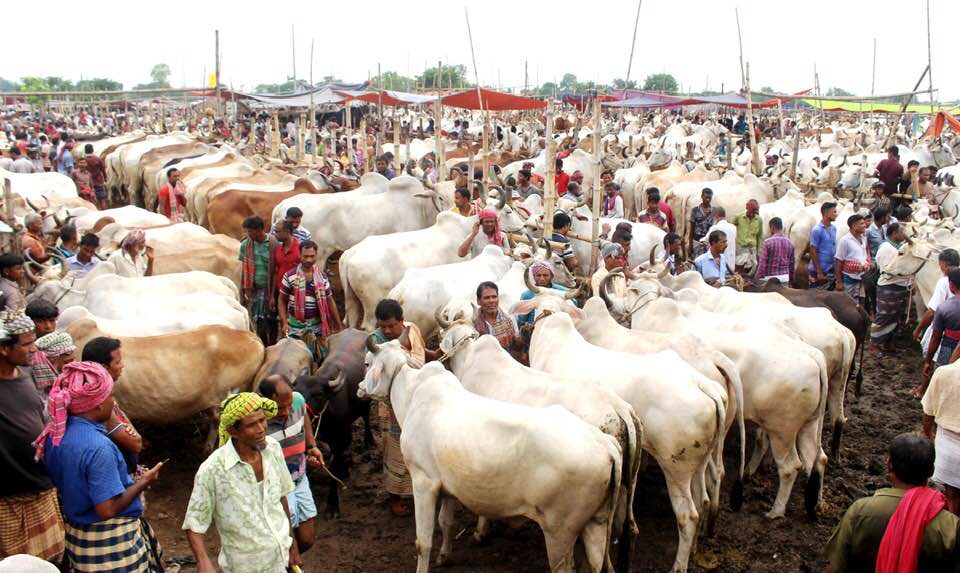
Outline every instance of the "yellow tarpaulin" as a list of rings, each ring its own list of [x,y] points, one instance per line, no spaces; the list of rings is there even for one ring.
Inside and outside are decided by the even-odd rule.
[[[829,111],[867,112],[879,112],[898,113],[902,104],[883,103],[877,102],[861,102],[828,100],[816,101],[818,100],[803,99],[804,102],[814,108],[820,109],[821,104],[824,110]],[[907,113],[930,113],[930,104],[912,104],[907,106]],[[934,105],[934,111],[945,111],[954,115],[960,114],[960,108],[938,106]]]
[[[208,74],[207,81],[207,87],[210,88],[215,88],[217,87],[216,76],[216,72],[212,72]]]

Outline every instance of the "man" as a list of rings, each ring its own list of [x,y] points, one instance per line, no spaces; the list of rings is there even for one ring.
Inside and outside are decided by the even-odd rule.
[[[932,481],[944,486],[948,506],[951,512],[960,515],[960,386],[953,377],[940,375],[934,377],[927,392],[923,395],[922,404],[923,409],[922,426],[924,435],[935,445],[936,456]]]
[[[746,204],[746,212],[735,217],[732,224],[736,227],[736,267],[743,272],[751,272],[756,268],[759,254],[763,242],[762,227],[762,221],[759,215],[759,203],[754,199],[750,199]]]
[[[35,351],[35,327],[32,321],[22,314],[7,312],[1,314],[0,345],[0,386],[4,396],[0,403],[0,459],[5,477],[0,481],[0,559],[17,554],[28,554],[57,563],[64,550],[64,531],[56,492],[43,463],[36,460],[34,448],[31,444],[40,436],[45,423],[43,399],[37,390],[31,375],[31,366]]]
[[[301,225],[303,214],[302,210],[298,207],[294,206],[287,209],[285,216],[285,221],[290,222],[293,227],[293,237],[301,243],[312,240],[311,233]]]
[[[737,253],[736,247],[737,229],[733,224],[726,220],[726,212],[724,208],[720,206],[716,206],[712,210],[714,214],[714,224],[709,228],[706,239],[715,231],[721,231],[725,238],[725,243],[724,258],[728,271],[733,272]]]
[[[580,202],[584,199],[580,184],[576,180],[572,180],[567,184],[566,193],[563,198],[571,201]]]
[[[180,171],[175,168],[171,168],[167,170],[168,181],[158,190],[158,212],[168,217],[173,224],[179,223],[185,221],[186,189],[180,178]]]
[[[79,197],[92,204],[96,204],[96,200],[92,184],[92,178],[87,168],[86,158],[80,157],[76,162],[76,168],[73,172],[72,177]]]
[[[38,336],[36,346],[38,351],[35,355],[43,355],[46,360],[51,364],[54,375],[54,379],[62,372],[65,365],[73,362],[76,351],[77,350],[71,336],[65,332],[52,332],[43,336]],[[36,364],[34,364],[34,379],[37,380],[36,369]],[[49,392],[42,392],[45,398]]]
[[[571,243],[567,235],[571,230],[572,224],[572,220],[569,215],[561,211],[554,213],[553,222],[553,233],[550,240],[564,245],[563,249],[559,256],[567,270],[571,273],[575,272],[578,265],[578,260],[573,251]]]
[[[890,212],[882,207],[873,211],[871,215],[864,215],[865,219],[870,222],[866,232],[868,244],[870,251],[870,256],[875,258],[879,248],[886,238],[888,226],[893,222],[889,213]]]
[[[899,250],[905,240],[904,229],[897,223],[891,223],[888,229],[887,238],[878,249],[876,257],[876,267],[880,272],[877,284],[876,313],[871,329],[872,350],[877,351],[883,350],[888,352],[893,350],[893,335],[898,327],[906,322],[906,313],[912,279],[895,277],[884,274],[884,269],[896,259]]]
[[[276,440],[267,436],[267,420],[275,416],[278,409],[276,403],[251,392],[242,392],[229,397],[222,402],[219,428],[220,446],[202,463],[195,476],[194,485],[182,525],[197,563],[197,573],[214,573],[215,569],[205,548],[205,536],[211,524],[216,524],[221,547],[217,562],[220,569],[227,573],[253,572],[262,573],[280,573],[302,564],[297,544],[292,543],[293,538],[287,496],[296,490],[286,465],[282,449]]]
[[[381,155],[381,156],[377,158],[375,166],[376,172],[380,174],[386,178],[386,179],[390,180],[396,177],[396,173],[394,169],[388,165],[388,160],[385,155]]]
[[[143,519],[144,508],[141,494],[157,479],[163,462],[146,471],[134,481],[128,473],[125,461],[118,447],[109,439],[105,425],[112,417],[114,407],[112,378],[102,365],[92,362],[75,362],[67,365],[51,390],[48,406],[51,418],[36,442],[37,457],[45,459],[51,478],[60,494],[66,525],[66,556],[73,570],[79,572],[125,571],[149,573],[163,571],[160,547],[151,529]]]
[[[571,182],[577,182],[578,188],[582,191],[584,183],[584,176],[581,170],[575,170],[571,175]]]
[[[68,177],[72,177],[74,166],[74,160],[72,154],[72,150],[74,146],[74,139],[68,139],[61,148],[56,158],[56,168],[59,173]]]
[[[31,174],[35,172],[35,167],[29,158],[23,155],[19,147],[15,146],[11,148],[11,153],[13,161],[10,167],[9,171],[20,174]]]
[[[450,210],[464,217],[470,217],[476,215],[476,210],[471,198],[470,190],[466,187],[457,187],[454,192],[454,205]]]
[[[74,256],[67,259],[66,261],[70,272],[78,278],[83,277],[99,263],[100,259],[96,257],[96,251],[99,246],[99,239],[96,234],[88,233],[81,238],[78,251]]]
[[[914,200],[918,197],[918,190],[914,188],[913,181],[915,175],[919,181],[920,171],[920,163],[916,160],[910,160],[907,164],[906,170],[904,170],[898,184],[898,196],[895,203],[899,204],[905,202],[909,203],[911,199]]]
[[[602,209],[601,216],[611,218],[624,218],[624,213],[623,200],[618,185],[612,181],[608,181],[604,186],[605,195],[601,207]]]
[[[0,256],[0,293],[2,293],[4,300],[4,308],[8,311],[17,311],[22,310],[25,306],[25,298],[20,284],[23,279],[24,273],[24,260],[20,257],[11,253],[5,253]]]
[[[317,511],[307,474],[307,466],[315,468],[323,467],[323,458],[315,440],[311,417],[308,413],[305,398],[298,392],[294,392],[286,378],[281,375],[272,375],[259,382],[258,393],[265,398],[272,400],[277,404],[277,415],[267,421],[267,436],[277,441],[282,449],[287,468],[294,484],[294,491],[287,496],[287,505],[300,555],[306,552],[315,543],[315,522]]]
[[[664,231],[668,231],[668,225],[666,215],[660,211],[659,207],[660,197],[658,193],[648,194],[645,212],[638,215],[637,222],[642,223],[650,224]]]
[[[904,174],[903,168],[899,161],[899,152],[898,147],[894,145],[887,149],[887,158],[879,162],[873,175],[884,183],[884,193],[889,196],[897,193],[899,184]]]
[[[87,170],[90,174],[98,209],[103,210],[108,209],[107,195],[105,186],[106,176],[106,172],[105,165],[102,159],[94,153],[94,149],[92,144],[86,144],[84,148]]]
[[[28,213],[24,218],[25,232],[20,241],[21,251],[29,256],[33,261],[41,264],[46,262],[50,257],[46,252],[46,244],[42,237],[43,221],[43,216],[37,213]]]
[[[107,422],[108,436],[122,452],[131,472],[137,468],[138,457],[143,448],[143,439],[115,399],[115,404],[111,419]],[[86,343],[82,350],[81,360],[87,362],[95,362],[105,367],[114,381],[119,380],[124,370],[122,355],[121,341],[117,339],[108,337],[95,337]]]
[[[328,336],[343,329],[343,325],[334,299],[330,283],[325,273],[315,266],[318,247],[313,241],[306,241],[300,245],[300,261],[297,267],[289,270],[283,277],[279,289],[278,307],[281,336],[288,336],[304,341],[318,364],[326,353],[325,341]]]
[[[478,220],[473,226],[471,231],[458,248],[458,254],[461,258],[469,256],[472,258],[478,256],[487,245],[495,245],[503,249],[507,247],[506,235],[500,229],[498,214],[496,210],[489,208],[485,208],[480,211]]]
[[[688,252],[693,259],[706,252],[706,246],[704,240],[714,222],[714,211],[711,205],[713,194],[712,189],[704,187],[701,192],[701,203],[692,209],[690,222],[691,230]]]
[[[13,162],[11,155],[11,148],[0,148],[0,169],[3,169],[9,171],[12,166]]]
[[[949,282],[947,275],[950,270],[960,267],[960,254],[955,249],[946,248],[938,256],[938,265],[942,275],[939,279],[931,296],[926,302],[926,311],[919,321],[913,332],[913,338],[921,343],[922,355],[925,355],[929,347],[932,335],[932,328],[930,328],[936,309],[943,303],[953,296],[949,288]],[[924,379],[913,391],[914,397],[921,398],[930,379]]]
[[[485,281],[479,284],[476,291],[477,302],[479,309],[474,320],[474,327],[481,336],[486,334],[495,337],[503,348],[509,351],[513,349],[514,343],[519,334],[519,329],[513,316],[504,312],[499,305],[499,290],[495,282]]]
[[[153,276],[154,272],[155,254],[154,248],[146,245],[145,230],[138,228],[133,228],[123,238],[120,245],[120,249],[111,254],[108,260],[114,264],[117,276],[128,277],[138,277]]]
[[[674,232],[676,228],[676,223],[672,209],[668,203],[662,200],[660,190],[656,187],[651,187],[646,190],[647,202],[648,206],[652,202],[656,203],[660,212],[665,216],[667,224],[667,231]],[[656,195],[656,199],[651,199]]]
[[[931,326],[932,333],[930,343],[925,353],[923,374],[927,376],[932,374],[934,366],[941,366],[951,363],[954,351],[960,341],[960,298],[957,298],[957,294],[960,289],[960,269],[953,268],[947,274],[951,298],[937,306]]]
[[[616,269],[624,267],[624,253],[623,249],[619,244],[612,242],[607,242],[601,247],[600,252],[601,264],[598,269],[591,278],[592,293],[599,294],[602,281],[608,276],[610,272]],[[608,288],[612,289],[616,296],[622,296],[625,290],[626,284],[622,277],[616,276],[608,282]]]
[[[681,255],[682,243],[680,236],[673,232],[668,232],[663,239],[664,252],[662,258],[662,262],[671,275],[677,275],[679,270],[678,263],[678,259]]]
[[[892,487],[877,490],[873,496],[859,499],[849,507],[827,543],[825,552],[830,564],[827,571],[837,573],[887,571],[955,571],[960,555],[957,542],[957,531],[960,526],[960,518],[945,510],[942,494],[926,487],[927,481],[933,473],[935,455],[933,445],[921,436],[902,434],[894,438],[890,446],[887,470]]]
[[[264,220],[258,216],[252,214],[243,221],[242,225],[247,237],[241,241],[238,258],[241,262],[241,302],[247,308],[256,332],[265,345],[269,345],[272,337],[274,319],[269,309],[269,296],[273,291],[273,281],[276,274],[275,252],[278,244],[275,238],[268,236],[264,231]]]
[[[278,243],[274,252],[275,266],[275,273],[272,285],[274,289],[270,296],[271,311],[276,311],[276,303],[283,278],[286,273],[300,264],[300,252],[301,242],[294,238],[294,228],[292,222],[284,220],[274,226],[274,236]]]
[[[837,245],[834,264],[835,272],[835,289],[839,291],[843,290],[855,301],[860,302],[863,273],[873,267],[867,252],[868,247],[865,234],[866,224],[862,215],[854,214],[847,218],[849,233],[841,238]]]
[[[411,478],[403,460],[400,445],[400,426],[391,408],[384,402],[379,402],[379,415],[383,425],[383,447],[384,486],[390,497],[390,509],[393,514],[400,517],[410,515],[412,511],[408,503],[413,494]],[[397,301],[390,299],[380,300],[375,309],[377,328],[372,334],[373,341],[380,344],[399,339],[410,347],[403,346],[408,356],[408,364],[416,369],[422,367],[428,357],[437,357],[436,353],[427,350],[420,331],[414,323],[404,321],[403,309]],[[408,336],[400,338],[406,330]]]
[[[892,200],[889,196],[885,194],[885,185],[883,181],[877,180],[872,184],[871,189],[872,196],[864,201],[865,206],[868,206],[869,210],[874,213],[875,219],[878,210],[884,209],[888,214],[892,209]]]
[[[25,314],[34,322],[36,338],[38,340],[56,331],[56,321],[59,315],[59,309],[52,303],[44,299],[37,298],[26,305]],[[44,398],[48,395],[58,373],[56,368],[44,352],[34,352],[32,359],[31,371],[36,388]]]
[[[730,265],[726,259],[725,251],[727,246],[727,238],[723,231],[717,230],[712,230],[708,236],[709,246],[709,250],[705,253],[694,260],[694,267],[702,276],[705,282],[713,286],[720,287],[725,283]]]
[[[531,184],[531,171],[527,169],[521,169],[517,175],[517,191],[519,192],[521,201],[527,199],[530,195],[535,194],[542,195],[542,191]]]
[[[560,197],[564,196],[567,190],[567,186],[570,181],[570,175],[563,170],[563,160],[559,158],[555,159],[556,170],[555,179],[557,196]]]
[[[812,230],[808,249],[810,257],[810,261],[808,270],[811,287],[830,289],[834,284],[834,262],[836,251],[836,228],[832,223],[837,219],[837,204],[832,202],[824,202],[820,207],[821,220]]]
[[[40,146],[30,146],[27,150],[27,155],[34,168],[34,173],[41,173],[45,172],[44,162],[40,155]]]
[[[789,284],[795,271],[795,249],[793,243],[783,235],[783,223],[779,217],[772,217],[768,224],[770,235],[763,243],[755,276],[757,280],[768,278],[774,278],[782,284]]]

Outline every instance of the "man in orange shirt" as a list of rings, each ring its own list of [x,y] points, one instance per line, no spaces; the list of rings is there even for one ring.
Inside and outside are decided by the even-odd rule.
[[[557,193],[558,198],[566,194],[567,190],[567,186],[570,181],[570,175],[563,171],[563,160],[557,157],[556,162],[556,173],[555,177]]]
[[[49,259],[42,236],[43,217],[39,214],[35,213],[29,213],[24,218],[24,223],[26,228],[26,232],[21,238],[21,251],[27,255],[34,261],[38,263],[44,263]]]
[[[158,194],[159,198],[158,205],[158,212],[168,217],[173,224],[179,223],[185,221],[186,190],[184,185],[180,179],[180,173],[178,169],[174,168],[170,168],[167,172],[168,182],[160,188]]]

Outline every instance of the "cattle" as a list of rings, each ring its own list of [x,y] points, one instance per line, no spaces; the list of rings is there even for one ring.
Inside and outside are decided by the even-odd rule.
[[[243,220],[252,215],[260,216],[264,221],[269,221],[276,206],[285,199],[305,193],[313,194],[320,191],[306,178],[298,178],[290,190],[264,190],[233,188],[218,192],[208,203],[205,210],[207,226],[211,232],[222,234],[238,239],[245,237],[242,227]],[[284,189],[290,187],[285,184]]]
[[[120,336],[125,371],[116,382],[114,392],[118,402],[132,419],[152,424],[167,424],[187,419],[197,413],[217,406],[232,389],[251,390],[254,376],[263,361],[264,347],[253,332],[217,326],[207,326],[198,329],[155,336]],[[92,320],[77,320],[66,328],[78,349],[97,336],[107,336]]]
[[[620,483],[622,454],[616,440],[584,422],[561,407],[535,408],[496,401],[467,392],[452,373],[434,361],[417,370],[408,366],[401,339],[378,346],[368,341],[370,356],[366,375],[359,388],[359,396],[390,401],[401,427],[401,450],[413,483],[417,541],[418,573],[428,572],[437,504],[440,500],[439,522],[443,539],[437,564],[443,564],[450,557],[455,499],[482,518],[493,519],[525,517],[537,523],[543,530],[551,572],[574,572],[574,550],[578,537],[582,542],[589,571],[598,572],[609,562],[608,547]]]
[[[266,348],[263,363],[253,379],[256,384],[270,376],[279,375],[289,382],[291,382],[301,375],[309,375],[313,366],[313,355],[301,340],[289,337],[279,339],[276,344]]]
[[[166,171],[177,164],[181,159],[196,158],[206,155],[216,149],[208,145],[197,141],[190,142],[152,149],[140,157],[139,174],[145,206],[152,210],[158,201],[158,194],[160,186],[156,184],[158,180],[158,174]]]
[[[225,192],[231,191],[249,191],[271,193],[288,193],[296,187],[305,192],[316,192],[311,182],[305,178],[299,179],[295,176],[278,170],[257,170],[241,176],[231,176],[209,177],[188,191],[188,203],[192,202],[199,223],[208,226],[210,216],[209,207],[216,197]]]
[[[117,223],[129,228],[137,227],[145,229],[162,226],[170,225],[170,220],[163,215],[156,213],[131,205],[99,211],[90,211],[71,218],[73,224],[81,236],[87,231],[97,232],[110,223]]]
[[[667,170],[652,172],[642,179],[633,187],[622,190],[624,194],[625,210],[627,193],[633,196],[633,202],[638,212],[646,208],[646,190],[655,187],[660,191],[661,198],[665,197],[667,192],[677,184],[686,183],[698,184],[702,187],[709,187],[712,183],[720,178],[720,174],[718,170],[708,168],[701,164],[696,166],[693,170],[688,172],[681,167],[682,173],[678,173],[672,168]]]
[[[643,355],[613,351],[590,344],[577,332],[568,313],[554,313],[538,320],[530,344],[530,366],[554,374],[601,381],[633,407],[644,427],[644,449],[653,456],[663,471],[677,522],[679,540],[673,571],[686,571],[700,519],[700,508],[712,506],[705,475],[709,458],[722,464],[719,444],[725,428],[725,408],[722,389],[691,367],[672,351]],[[517,314],[525,309],[513,309]]]
[[[11,191],[29,201],[35,202],[49,200],[60,201],[78,198],[76,186],[72,179],[57,172],[24,174],[16,173],[0,168],[0,188],[5,185],[5,181],[10,181]]]
[[[108,180],[107,185],[113,190],[123,190],[130,201],[141,207],[146,206],[142,192],[142,180],[140,170],[140,158],[151,150],[195,141],[192,137],[183,133],[172,133],[161,136],[148,136],[146,139],[123,145],[107,157]]]
[[[329,470],[340,480],[346,480],[349,476],[350,461],[348,452],[352,441],[352,428],[354,420],[361,418],[364,424],[364,446],[370,448],[374,443],[369,418],[370,400],[358,398],[357,391],[365,373],[364,356],[366,339],[369,333],[355,329],[346,329],[327,338],[327,355],[316,372],[297,377],[295,387],[304,397],[313,417],[318,439],[328,444],[333,455]],[[328,491],[326,512],[329,516],[340,517],[339,483],[331,479]]]
[[[618,570],[629,571],[630,534],[636,527],[633,516],[633,501],[643,439],[643,427],[632,407],[603,385],[592,381],[549,374],[523,366],[501,347],[498,341],[490,335],[479,336],[471,324],[463,321],[461,312],[456,323],[444,322],[440,345],[450,369],[458,378],[465,389],[479,395],[492,399],[538,407],[555,405],[564,407],[585,422],[596,427],[617,440],[623,453],[621,484],[624,491],[620,497],[623,507],[619,508],[616,528],[620,529]]]
[[[635,267],[646,261],[652,251],[656,256],[663,253],[663,238],[666,233],[654,225],[643,223],[631,223],[632,237],[628,254],[628,265]],[[568,211],[571,218],[571,231],[577,235],[589,237],[592,232],[592,217],[589,209],[585,204]],[[589,242],[573,239],[570,244],[577,258],[579,271],[583,276],[589,273],[592,248]],[[611,234],[618,224],[629,221],[622,219],[600,217],[601,226],[609,226]],[[556,262],[555,267],[559,266]]]

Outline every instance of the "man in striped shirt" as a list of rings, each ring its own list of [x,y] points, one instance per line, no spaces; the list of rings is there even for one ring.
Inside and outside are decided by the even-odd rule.
[[[300,393],[294,391],[283,375],[271,375],[260,381],[258,391],[260,395],[277,403],[277,415],[267,420],[267,436],[276,440],[280,445],[295,488],[287,497],[290,518],[299,552],[304,553],[315,543],[315,521],[317,511],[307,474],[307,466],[318,468],[323,466],[323,456],[316,444],[310,416],[306,409],[306,401]]]
[[[781,283],[789,284],[795,269],[795,249],[791,241],[783,235],[783,223],[779,217],[772,217],[769,223],[770,236],[763,241],[756,275],[756,279],[775,278]]]

